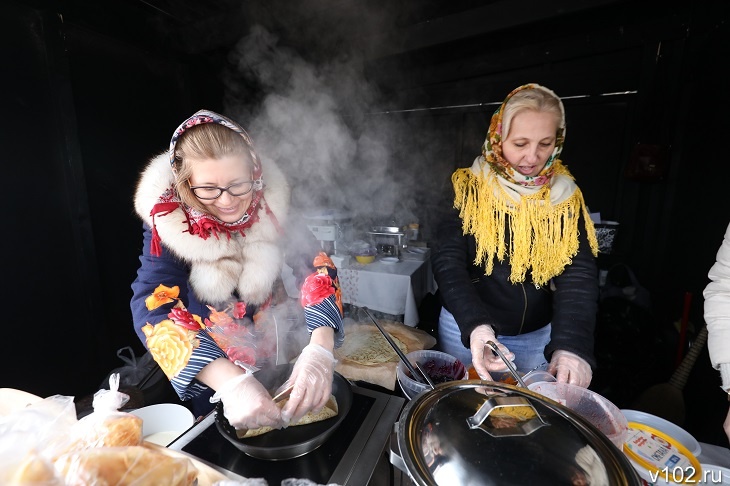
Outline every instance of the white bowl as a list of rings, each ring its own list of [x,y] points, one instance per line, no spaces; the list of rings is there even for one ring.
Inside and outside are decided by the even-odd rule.
[[[682,428],[675,424],[663,418],[641,411],[626,409],[620,410],[626,418],[628,422],[634,422],[649,426],[671,437],[680,443],[697,458],[701,453],[701,447],[698,441],[692,435]]]
[[[165,403],[146,406],[129,412],[143,419],[143,435],[145,440],[159,445],[166,446],[188,429],[194,424],[194,416],[187,408],[179,404]]]

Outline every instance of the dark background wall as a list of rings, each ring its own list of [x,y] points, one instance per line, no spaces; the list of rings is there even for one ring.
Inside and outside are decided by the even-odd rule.
[[[323,199],[369,215],[416,219],[428,239],[440,214],[449,205],[448,178],[454,168],[468,166],[479,152],[492,111],[511,89],[528,81],[547,85],[565,99],[568,129],[563,159],[576,177],[592,210],[621,223],[614,254],[600,257],[604,270],[619,262],[628,264],[652,295],[651,334],[631,351],[655,356],[652,376],[626,386],[633,391],[668,378],[674,369],[678,326],[687,292],[691,293],[689,343],[702,325],[702,291],[730,216],[724,185],[729,100],[723,66],[730,44],[727,1],[701,1],[674,8],[658,2],[475,2],[374,2],[372,11],[347,12],[338,2],[217,2],[215,7],[192,2],[5,2],[0,8],[3,75],[0,80],[7,113],[1,118],[4,165],[11,175],[5,194],[11,220],[3,239],[8,338],[2,354],[0,386],[18,387],[40,395],[93,393],[109,370],[119,365],[115,350],[126,345],[143,350],[132,330],[128,305],[140,247],[140,226],[131,208],[136,176],[148,158],[166,148],[172,131],[181,120],[204,106],[239,118],[297,181],[330,180],[345,199]],[[699,359],[685,390],[691,413],[695,403],[725,401],[705,351]],[[293,80],[302,72],[328,95],[308,104],[285,103],[284,118],[304,114],[293,126],[272,123],[277,101],[295,100],[304,91]],[[315,132],[324,105],[347,142],[326,161]],[[720,426],[725,409],[718,406],[703,420],[688,418],[688,425],[702,440],[723,443]],[[652,170],[636,173],[637,149],[658,149]],[[259,58],[244,38],[268,39],[257,27],[270,36]],[[634,396],[617,394],[611,398],[628,406]],[[621,383],[604,377],[606,394]],[[296,129],[313,130],[298,139]],[[366,177],[377,186],[359,184]],[[291,20],[282,11],[294,10]]]

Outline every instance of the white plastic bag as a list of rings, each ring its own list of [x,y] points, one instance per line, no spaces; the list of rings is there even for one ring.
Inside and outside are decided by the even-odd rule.
[[[72,396],[54,395],[0,418],[0,484],[6,485],[23,484],[38,484],[49,485],[64,484],[56,477],[53,465],[55,459],[72,447],[71,433],[77,423],[75,405]]]
[[[93,404],[93,412],[79,420],[75,428],[74,435],[78,442],[77,448],[86,448],[106,446],[137,446],[143,443],[142,427],[142,419],[130,413],[119,411],[129,399],[129,395],[119,391],[119,385],[120,377],[119,373],[114,373],[109,378],[110,390],[102,389],[94,393]]]

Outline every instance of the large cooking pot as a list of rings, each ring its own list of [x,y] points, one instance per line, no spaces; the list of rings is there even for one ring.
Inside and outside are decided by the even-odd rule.
[[[394,439],[391,443],[391,463],[408,474],[417,485],[541,485],[545,484],[576,485],[641,485],[641,479],[627,458],[609,439],[587,420],[566,407],[527,389],[505,384],[478,380],[445,382],[407,402],[396,424]]]

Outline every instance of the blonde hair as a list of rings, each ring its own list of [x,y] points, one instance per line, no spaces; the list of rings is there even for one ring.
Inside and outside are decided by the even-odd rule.
[[[508,138],[511,122],[516,115],[524,111],[546,112],[554,114],[556,118],[558,128],[563,127],[565,121],[560,99],[553,95],[542,89],[525,89],[516,93],[509,99],[504,108],[502,119],[502,140]]]
[[[240,134],[224,126],[214,123],[206,123],[189,128],[180,136],[175,148],[175,157],[173,169],[176,175],[175,187],[182,202],[191,207],[207,212],[206,208],[193,193],[190,187],[189,181],[194,167],[194,160],[203,159],[219,159],[231,155],[240,157],[249,169],[253,170],[253,163],[249,146]]]

